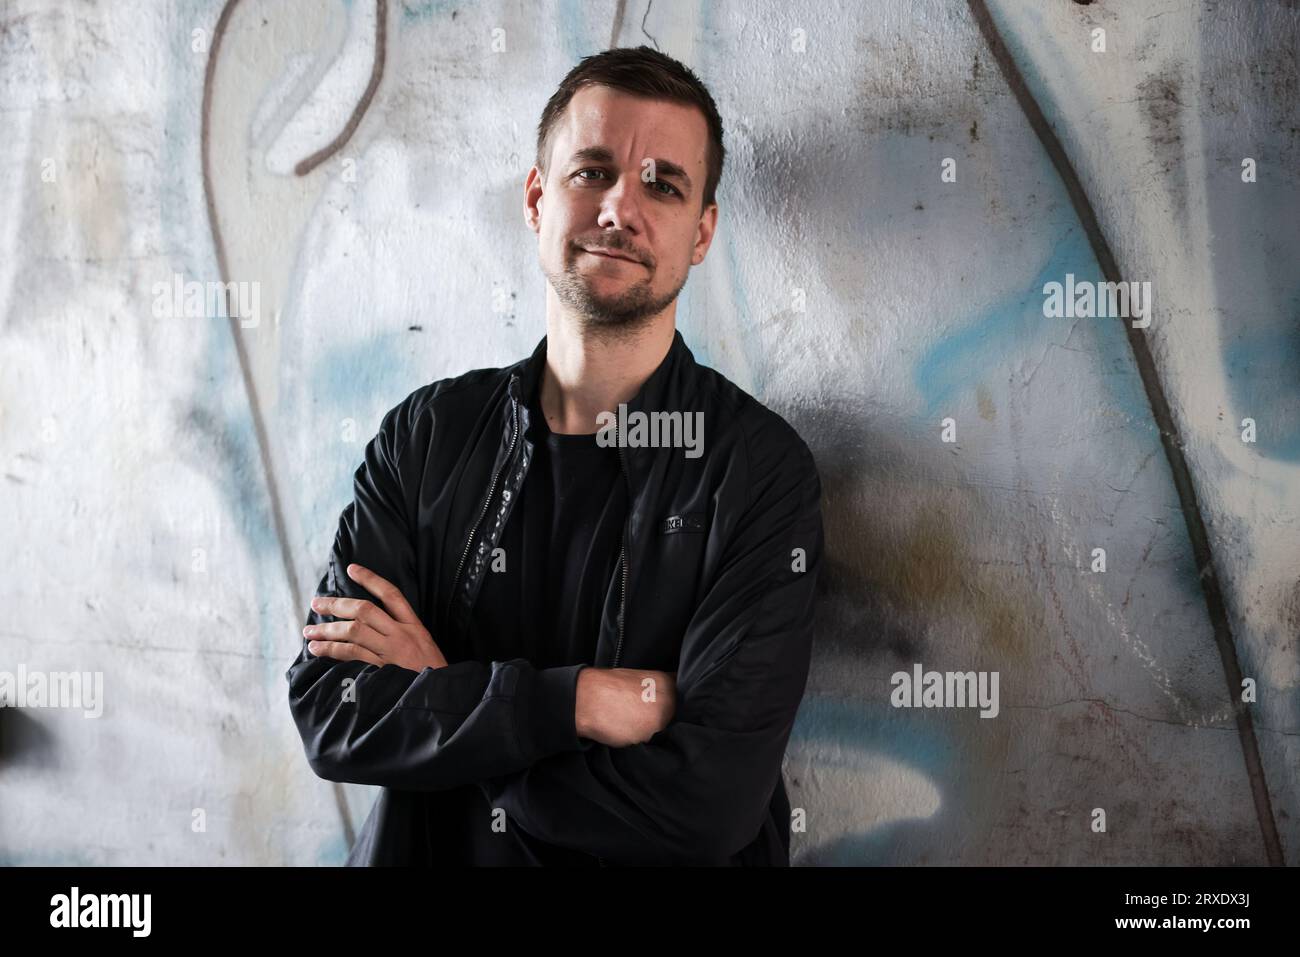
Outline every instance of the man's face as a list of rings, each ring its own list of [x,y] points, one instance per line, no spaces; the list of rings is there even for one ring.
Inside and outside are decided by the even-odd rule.
[[[701,209],[709,133],[703,114],[695,107],[635,96],[603,86],[585,86],[575,94],[552,130],[549,169],[544,181],[534,166],[526,183],[526,219],[538,234],[540,264],[561,302],[580,317],[589,328],[635,328],[670,307],[686,280],[690,266],[702,262],[716,227],[717,205]]]

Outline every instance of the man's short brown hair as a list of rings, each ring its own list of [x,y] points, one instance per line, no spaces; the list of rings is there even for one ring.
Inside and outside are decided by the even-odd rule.
[[[710,142],[707,158],[702,208],[714,203],[717,185],[721,178],[725,155],[722,121],[710,93],[696,75],[682,63],[660,52],[642,45],[635,48],[615,48],[583,58],[565,77],[544,108],[538,127],[536,165],[545,177],[549,160],[551,130],[575,93],[585,85],[603,85],[634,95],[697,106],[703,113],[708,126]]]

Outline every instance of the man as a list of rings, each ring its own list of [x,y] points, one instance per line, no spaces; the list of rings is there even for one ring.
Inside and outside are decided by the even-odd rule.
[[[537,236],[547,287],[546,335],[530,358],[505,368],[476,370],[418,388],[388,413],[367,449],[304,631],[305,645],[288,672],[290,706],[313,770],[325,779],[383,786],[348,864],[789,864],[790,809],[780,767],[809,668],[813,599],[823,546],[819,479],[810,450],[786,422],[716,372],[698,365],[675,327],[676,298],[691,267],[703,261],[718,221],[715,193],[724,157],[721,122],[710,94],[683,64],[643,46],[589,56],[569,73],[542,113],[536,162],[525,182],[525,218]]]

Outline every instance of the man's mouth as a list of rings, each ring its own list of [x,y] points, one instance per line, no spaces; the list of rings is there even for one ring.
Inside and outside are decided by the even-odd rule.
[[[625,254],[613,250],[597,248],[584,248],[584,251],[590,254],[607,258],[620,259],[633,263],[640,264],[640,260],[635,259]]]

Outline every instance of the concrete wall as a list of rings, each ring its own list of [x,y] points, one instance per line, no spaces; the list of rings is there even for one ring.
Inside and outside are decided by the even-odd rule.
[[[0,533],[4,541],[0,670],[103,672],[103,716],[64,709],[0,710],[0,861],[13,864],[340,863],[376,791],[315,779],[287,714],[284,676],[365,445],[384,412],[420,383],[525,356],[543,333],[543,282],[520,207],[538,114],[559,79],[583,54],[644,41],[684,60],[710,85],[728,128],[720,233],[681,295],[678,324],[697,355],[789,418],[811,445],[823,476],[828,547],[813,672],[786,759],[791,801],[807,818],[793,838],[794,863],[1243,864],[1300,860],[1300,268],[1296,3],[992,1],[992,21],[1097,215],[1092,235],[967,5],[953,0],[826,4],[326,2],[10,2],[0,11]],[[1124,278],[1153,284],[1146,379],[1121,318],[1044,318],[1045,282],[1103,278],[1099,234]],[[998,672],[1001,711],[892,708],[890,675],[923,668]],[[259,282],[259,323],[168,314],[155,283]],[[1181,455],[1213,562],[1195,551],[1178,485]],[[1149,395],[1164,393],[1178,439],[1165,449]],[[1257,701],[1237,710],[1233,665],[1255,682]]]

